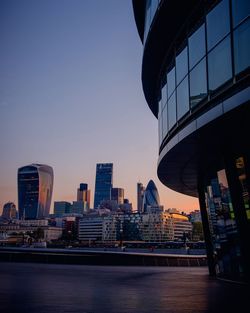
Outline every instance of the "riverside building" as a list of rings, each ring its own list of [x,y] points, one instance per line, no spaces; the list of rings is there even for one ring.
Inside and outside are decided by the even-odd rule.
[[[250,183],[250,148],[249,144],[250,122],[250,99],[249,76],[250,52],[250,2],[242,0],[205,1],[201,0],[182,1],[156,0],[133,0],[134,15],[139,35],[143,44],[142,77],[143,91],[148,104],[154,116],[158,119],[159,141],[158,178],[168,187],[178,192],[199,198],[210,273],[228,279],[250,281],[250,205],[249,201]]]

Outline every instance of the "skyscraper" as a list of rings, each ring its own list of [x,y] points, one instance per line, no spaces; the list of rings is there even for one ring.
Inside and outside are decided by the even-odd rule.
[[[53,186],[53,170],[51,166],[40,164],[31,164],[18,169],[18,203],[19,219],[40,219],[48,217],[51,203]]]
[[[103,200],[111,200],[111,190],[113,186],[113,164],[111,163],[102,163],[96,165],[96,174],[95,187],[94,208],[98,208],[98,207]]]
[[[154,180],[150,180],[148,184],[144,193],[142,207],[143,208],[143,212],[147,212],[147,208],[150,207],[159,207],[160,205],[160,201],[158,191],[154,182],[152,181]]]
[[[79,188],[77,190],[77,202],[84,201],[82,202],[86,202],[86,206],[87,206],[89,210],[90,206],[90,190],[88,190],[88,184],[84,183],[81,183]]]
[[[250,62],[250,21],[249,17],[250,9],[249,0],[217,0],[205,1],[133,0],[134,14],[139,35],[143,44],[142,81],[145,98],[154,116],[158,119],[159,141],[158,177],[167,187],[190,196],[199,197],[200,207],[207,252],[210,274],[229,279],[250,281],[250,150],[249,145],[250,121],[250,89],[249,84]]]
[[[111,200],[112,200],[116,201],[118,205],[123,204],[124,202],[124,189],[122,188],[112,188],[111,191]]]
[[[137,183],[137,208],[138,212],[143,212],[143,208],[142,203],[143,205],[143,200],[145,189],[142,183]]]

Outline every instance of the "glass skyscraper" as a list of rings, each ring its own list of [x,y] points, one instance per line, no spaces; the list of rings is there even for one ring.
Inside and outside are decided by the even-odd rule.
[[[160,206],[160,201],[158,191],[156,186],[152,179],[150,180],[148,184],[144,193],[142,207],[144,212],[147,212],[147,208],[148,206],[151,207],[151,206],[155,207]]]
[[[113,186],[113,164],[111,163],[102,163],[96,165],[96,172],[95,189],[94,204],[94,208],[98,208],[98,207],[102,201],[107,200],[111,200],[111,190]]]
[[[48,217],[51,203],[53,186],[53,170],[51,166],[40,164],[30,164],[32,165],[25,166],[18,169],[18,203],[19,219],[40,219]]]

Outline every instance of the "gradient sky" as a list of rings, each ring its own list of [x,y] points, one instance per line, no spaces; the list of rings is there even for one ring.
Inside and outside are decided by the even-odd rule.
[[[43,163],[53,166],[55,175],[53,201],[72,201],[76,199],[76,191],[80,182],[87,182],[91,190],[91,204],[93,204],[96,163],[114,162],[114,187],[125,188],[125,197],[130,199],[136,209],[136,183],[139,181],[146,185],[150,179],[154,180],[159,191],[161,202],[165,208],[176,207],[186,211],[198,208],[198,199],[178,194],[165,187],[157,178],[158,139],[157,128],[157,121],[147,106],[142,90],[141,76],[142,45],[139,39],[134,19],[131,0],[6,0],[0,0],[0,7],[0,155],[0,213],[4,202],[13,201],[17,204],[17,168],[32,163]]]

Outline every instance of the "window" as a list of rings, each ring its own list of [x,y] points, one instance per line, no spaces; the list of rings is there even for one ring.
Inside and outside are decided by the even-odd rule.
[[[182,51],[176,58],[176,77],[177,85],[180,83],[183,78],[187,75],[188,71],[188,61],[187,50],[187,46],[186,48],[182,50]]]
[[[234,31],[234,48],[235,68],[235,73],[237,74],[249,67],[250,63],[250,39],[249,41],[250,35],[250,19],[248,19]]]
[[[215,178],[211,179],[210,184],[206,189],[205,192],[206,201],[208,217],[208,223],[210,230],[214,253],[216,256],[216,274],[218,275],[222,274],[234,277],[239,275],[242,270],[240,255],[240,249],[238,240],[237,227],[234,216],[234,209],[232,204],[230,192],[226,175],[225,169],[218,171]]]
[[[202,59],[205,54],[205,28],[204,24],[190,36],[188,40],[189,52],[189,67],[190,69],[197,63]]]
[[[206,19],[207,23],[207,42],[208,50],[209,50],[215,46],[221,39],[223,39],[230,30],[229,9],[229,5],[228,0],[223,0],[208,14]]]
[[[169,98],[175,89],[175,66],[171,71],[170,70],[168,74],[167,75],[167,86],[168,98]]]
[[[250,15],[250,1],[248,0],[232,0],[232,7],[233,21],[233,25],[236,26],[245,18]]]
[[[187,76],[177,88],[177,112],[178,120],[186,113],[188,112],[189,108],[189,98],[188,83],[188,79]]]
[[[162,108],[165,106],[167,98],[167,88],[166,81],[163,86],[161,91],[162,101]]]
[[[230,37],[228,36],[227,38],[222,41],[219,45],[208,54],[208,64],[209,90],[213,91],[232,77],[231,53],[230,48]]]
[[[206,61],[204,58],[190,73],[190,104],[191,108],[192,108],[198,104],[207,94],[207,89],[206,68]]]
[[[176,104],[175,91],[172,96],[169,98],[167,108],[168,106],[168,124],[170,130],[176,123]]]
[[[158,128],[159,142],[159,147],[162,141],[162,114],[159,114],[158,117]]]
[[[162,116],[163,126],[162,124],[163,132],[163,138],[165,137],[168,131],[168,116],[167,111],[167,107],[166,105],[163,111]]]

